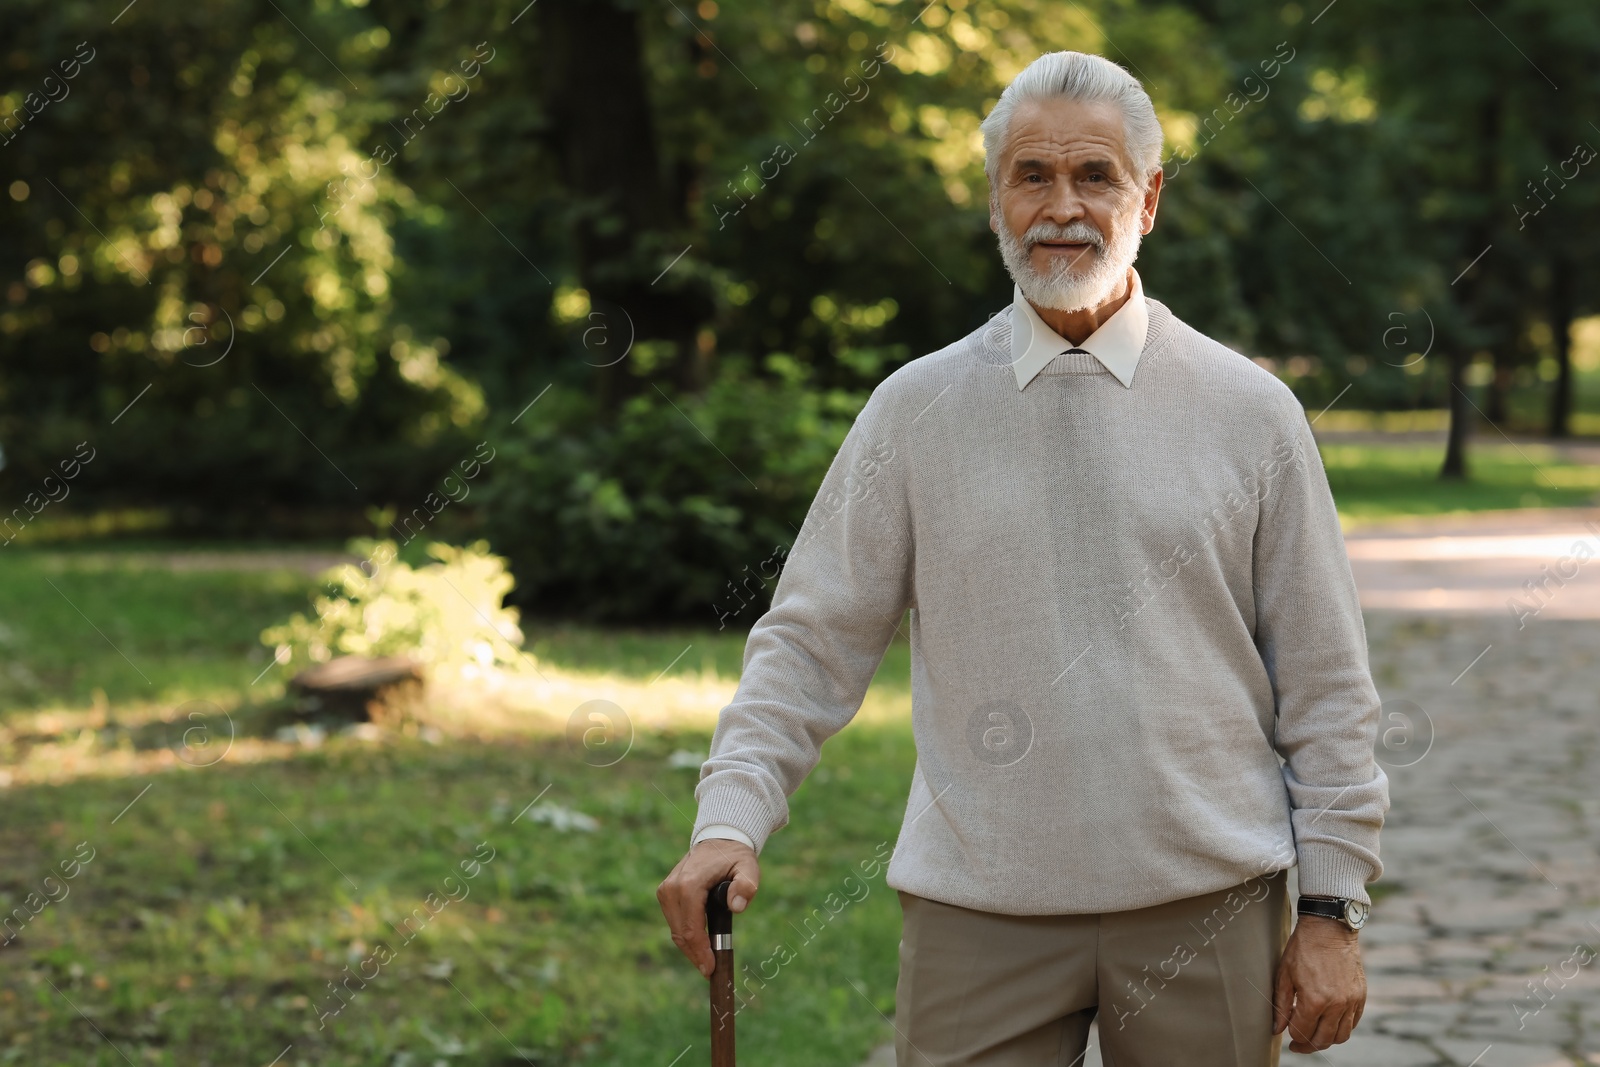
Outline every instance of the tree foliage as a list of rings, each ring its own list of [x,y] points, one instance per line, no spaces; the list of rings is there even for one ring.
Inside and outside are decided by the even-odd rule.
[[[1477,405],[1500,420],[1509,383],[1557,367],[1548,424],[1561,433],[1571,401],[1567,325],[1594,310],[1595,272],[1582,237],[1600,209],[1600,174],[1574,152],[1594,145],[1600,12],[1555,0],[1254,5],[1232,0],[937,0],[779,0],[767,5],[589,0],[366,5],[364,0],[142,0],[114,17],[87,2],[20,0],[9,7],[0,103],[0,436],[7,492],[19,497],[86,439],[101,451],[76,487],[84,503],[160,505],[187,527],[240,531],[283,527],[283,516],[412,507],[485,434],[509,452],[481,501],[497,550],[514,559],[525,605],[615,618],[710,611],[719,590],[793,531],[852,407],[893,367],[951,342],[1003,307],[1011,291],[989,230],[979,122],[1008,80],[1039,52],[1067,47],[1107,54],[1146,82],[1167,130],[1167,191],[1139,264],[1148,290],[1197,327],[1278,368],[1308,403],[1376,408]],[[1468,363],[1491,361],[1491,387],[1471,401]]]

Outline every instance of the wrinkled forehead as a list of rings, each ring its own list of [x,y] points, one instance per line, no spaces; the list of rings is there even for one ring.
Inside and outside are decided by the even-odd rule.
[[[1117,105],[1108,101],[1089,102],[1056,98],[1026,100],[1018,105],[1011,119],[1002,153],[1000,172],[1006,174],[1026,165],[1043,164],[1055,167],[1066,167],[1099,161],[1130,177],[1135,169],[1128,151],[1125,118]]]

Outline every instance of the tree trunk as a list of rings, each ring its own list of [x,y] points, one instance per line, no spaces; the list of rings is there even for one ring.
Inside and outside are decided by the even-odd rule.
[[[1500,96],[1491,94],[1479,107],[1479,153],[1477,183],[1482,202],[1475,225],[1468,227],[1470,257],[1479,257],[1490,247],[1492,228],[1489,215],[1490,205],[1495,195],[1500,135],[1502,102]],[[1453,348],[1450,370],[1449,404],[1450,420],[1446,454],[1439,474],[1442,479],[1463,479],[1467,476],[1465,451],[1472,406],[1465,390],[1465,372],[1476,346],[1467,338],[1461,338]],[[1477,274],[1469,283],[1471,296],[1465,305],[1477,312],[1474,318],[1484,315],[1490,293],[1490,266],[1480,260],[1471,268]]]
[[[1557,438],[1571,437],[1570,417],[1573,395],[1571,347],[1571,325],[1574,313],[1573,266],[1565,251],[1556,253],[1552,266],[1552,282],[1550,296],[1550,326],[1554,339],[1557,374],[1550,400],[1548,423],[1550,436]]]
[[[603,414],[614,415],[626,397],[644,390],[647,379],[634,372],[635,359],[617,358],[623,345],[662,340],[673,347],[672,376],[682,389],[699,386],[697,334],[714,309],[705,283],[694,276],[685,250],[690,244],[683,177],[663,166],[650,106],[638,11],[611,0],[546,0],[541,4],[543,91],[564,181],[575,204],[573,232],[578,278],[590,295],[591,308],[605,320],[591,319],[612,349],[588,353],[585,360],[597,366],[597,395]]]
[[[1441,479],[1464,479],[1466,475],[1465,453],[1471,409],[1465,389],[1465,370],[1471,359],[1471,353],[1458,349],[1451,355],[1449,382],[1449,426],[1446,452],[1440,475]]]

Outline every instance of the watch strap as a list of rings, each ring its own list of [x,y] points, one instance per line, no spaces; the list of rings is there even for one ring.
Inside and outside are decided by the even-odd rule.
[[[1299,897],[1297,908],[1298,914],[1325,917],[1345,923],[1346,919],[1346,901],[1339,899],[1326,899],[1307,897]]]

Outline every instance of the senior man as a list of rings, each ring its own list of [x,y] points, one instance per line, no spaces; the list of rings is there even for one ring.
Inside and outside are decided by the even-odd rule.
[[[908,609],[916,770],[887,880],[904,909],[895,1023],[899,1065],[1076,1065],[1094,1018],[1107,1065],[1275,1065],[1285,1028],[1296,1053],[1346,1041],[1366,1002],[1357,934],[1367,912],[1389,792],[1373,751],[1380,705],[1369,673],[1363,619],[1327,480],[1305,414],[1288,387],[1252,361],[1197,332],[1144,292],[1133,260],[1154,222],[1162,184],[1160,123],[1139,81],[1103,57],[1060,51],[1042,56],[1018,75],[983,123],[992,225],[1015,288],[1011,307],[954,344],[902,366],[873,391],[826,475],[765,613],[751,630],[735,700],[723,710],[696,794],[700,808],[689,851],[657,890],[675,942],[707,975],[713,965],[702,913],[708,888],[731,877],[735,912],[757,893],[759,849],[788,819],[787,800],[818,761],[822,743],[850,721]],[[1297,865],[1300,920],[1291,934],[1286,869]]]

